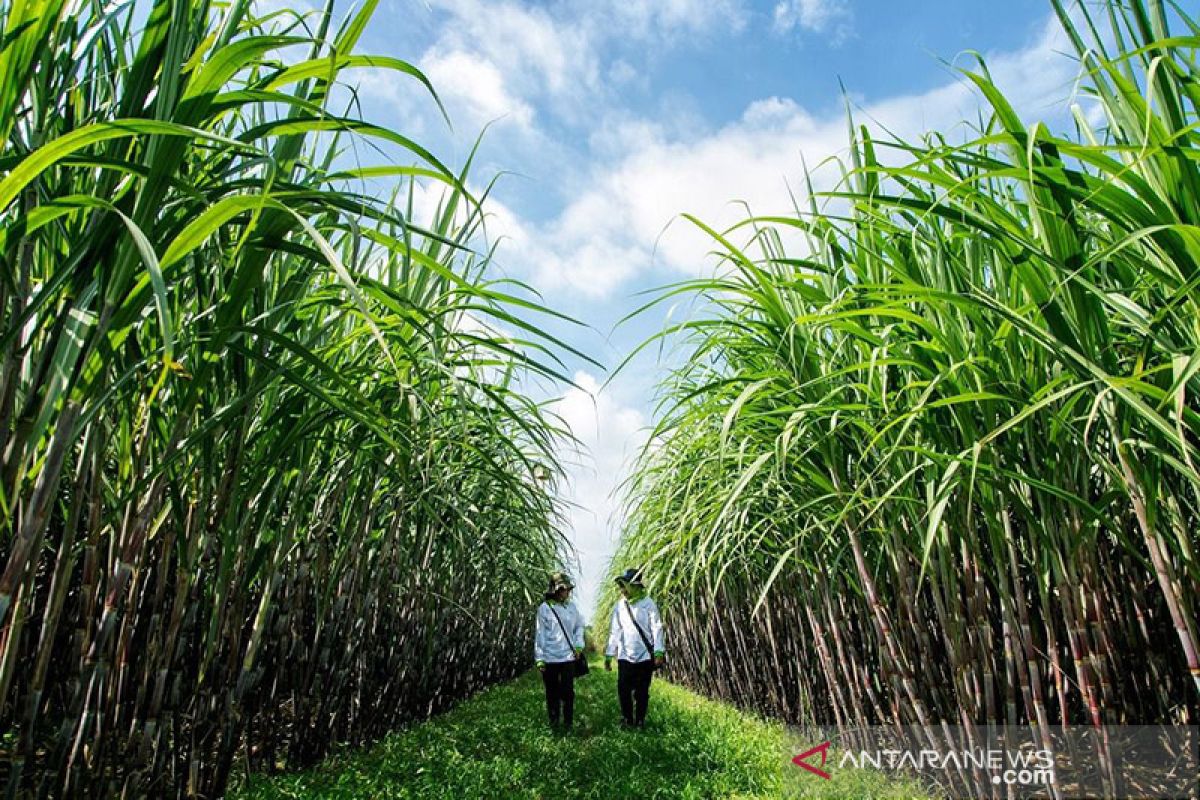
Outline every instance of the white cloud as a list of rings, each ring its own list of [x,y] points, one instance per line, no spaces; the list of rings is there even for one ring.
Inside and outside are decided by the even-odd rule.
[[[508,90],[503,74],[494,64],[485,58],[458,50],[443,53],[431,50],[427,53],[420,66],[432,83],[445,104],[452,119],[458,125],[473,131],[495,121],[527,128],[533,123],[534,111],[528,104],[512,96]]]
[[[468,54],[493,66],[503,78],[507,92],[524,103],[552,103],[563,114],[568,99],[585,97],[600,87],[601,68],[592,31],[582,21],[557,18],[545,9],[525,6],[511,0],[435,0],[432,6],[448,15],[439,37],[427,53],[456,52]]]
[[[420,60],[439,92],[460,96],[467,113],[451,113],[454,125],[472,131],[496,112],[513,114],[518,122],[529,120],[534,108],[572,126],[590,126],[607,111],[622,87],[638,82],[638,68],[622,58],[619,49],[652,44],[655,50],[715,31],[741,30],[748,19],[740,0],[576,0],[547,8],[512,0],[429,0],[429,6],[439,18],[438,35]],[[362,88],[395,105],[397,92],[413,92],[400,75],[387,78],[401,88],[389,88],[369,79]]]
[[[746,206],[760,216],[793,212],[793,193],[804,189],[803,164],[813,170],[817,189],[829,188],[840,173],[828,160],[848,154],[847,123],[841,106],[816,116],[789,98],[769,97],[748,104],[741,118],[712,133],[689,139],[667,134],[661,124],[629,124],[619,130],[622,155],[594,168],[586,183],[556,219],[535,226],[512,215],[511,226],[520,232],[513,250],[500,249],[500,263],[525,270],[536,285],[546,290],[567,289],[589,297],[604,298],[652,268],[694,275],[712,273],[713,239],[677,215],[690,212],[718,230],[747,217]],[[1020,112],[1032,120],[1063,114],[1077,69],[1075,62],[1060,53],[1068,48],[1056,25],[1048,25],[1043,35],[1025,50],[988,58],[991,75]],[[977,120],[983,101],[967,79],[957,76],[928,92],[870,102],[855,111],[855,121],[911,141],[932,129],[963,136],[963,120]]]
[[[638,70],[626,61],[622,59],[618,59],[609,66],[608,75],[609,80],[618,85],[637,84],[646,85],[646,79]]]
[[[620,503],[616,491],[646,433],[647,420],[637,408],[625,404],[609,389],[601,393],[598,379],[586,371],[579,371],[573,376],[578,388],[572,387],[550,409],[561,417],[584,448],[587,456],[574,453],[562,454],[563,462],[568,465],[564,499],[574,504],[568,511],[571,538],[579,555],[581,572],[577,580],[576,603],[585,616],[592,614],[597,593],[618,538],[613,526],[618,520]]]
[[[590,12],[593,26],[600,29],[601,35],[617,35],[658,40],[671,39],[677,36],[703,34],[719,26],[738,31],[746,25],[746,13],[739,0],[609,0],[609,2],[591,2],[582,6]]]
[[[840,44],[851,34],[852,15],[845,0],[782,0],[774,7],[773,18],[774,29],[777,33],[786,34],[798,27],[813,33],[829,34],[833,44]]]

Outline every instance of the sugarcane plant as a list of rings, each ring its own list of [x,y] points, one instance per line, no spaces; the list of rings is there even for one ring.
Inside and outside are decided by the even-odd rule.
[[[427,88],[431,108],[440,104],[424,76],[408,62],[355,52],[377,2],[369,0],[339,25],[331,12],[259,14],[247,1],[157,0],[147,8],[82,0],[5,0],[0,48],[0,309],[0,769],[8,796],[220,796],[232,773],[309,764],[339,742],[362,742],[528,667],[531,634],[524,619],[544,574],[564,553],[553,492],[562,426],[526,392],[532,382],[559,381],[559,346],[529,320],[544,310],[522,286],[488,279],[483,205],[457,173],[405,135],[360,117],[352,71],[371,69]],[[413,181],[443,188],[443,202],[428,220],[414,214]]]
[[[642,564],[671,629],[671,675],[701,689],[797,722],[853,726],[1023,725],[1196,724],[1200,717],[1197,531],[1200,527],[1200,83],[1196,61],[1199,27],[1185,11],[1154,0],[1135,0],[1101,7],[1052,5],[1079,58],[1081,97],[1069,135],[1021,119],[982,63],[964,71],[984,100],[986,119],[959,143],[935,131],[914,144],[851,123],[850,148],[834,190],[809,192],[792,216],[752,217],[723,232],[691,219],[711,236],[722,262],[714,277],[667,287],[662,298],[693,297],[694,314],[659,334],[681,347],[680,365],[663,381],[657,426],[626,487],[627,524],[616,565]]]

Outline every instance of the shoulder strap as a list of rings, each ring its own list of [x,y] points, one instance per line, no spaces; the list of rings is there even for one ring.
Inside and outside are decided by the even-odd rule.
[[[638,633],[649,654],[653,656],[654,650],[653,646],[649,638],[638,623],[635,618],[628,600],[622,600],[630,619]]]
[[[574,644],[561,619],[551,604],[547,601],[546,605],[551,611],[558,623],[569,645],[574,649]]]

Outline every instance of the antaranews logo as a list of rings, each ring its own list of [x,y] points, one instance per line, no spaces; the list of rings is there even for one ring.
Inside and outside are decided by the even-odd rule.
[[[905,746],[901,745],[859,749],[851,748],[844,751],[837,763],[837,767],[868,768],[876,770],[909,770],[917,774],[934,775],[940,771],[985,770],[995,773],[990,777],[993,784],[1049,786],[1054,782],[1054,761],[1052,752],[1042,750],[1030,752],[1021,750],[1010,752],[1000,749],[965,748],[961,749],[931,748],[924,745]],[[825,780],[831,780],[831,773],[824,768],[828,762],[832,740],[827,740],[791,758],[793,764]],[[818,755],[821,765],[814,764]]]
[[[787,742],[788,773],[800,784],[832,779],[832,771],[839,770],[839,781],[851,780],[853,772],[865,770],[896,774],[938,787],[940,792],[951,798],[990,797],[999,785],[1012,797],[1069,796],[1073,797],[1148,798],[1200,797],[1200,726],[1107,726],[1102,729],[986,725],[982,726],[898,727],[876,726],[848,729],[816,726],[792,729]]]

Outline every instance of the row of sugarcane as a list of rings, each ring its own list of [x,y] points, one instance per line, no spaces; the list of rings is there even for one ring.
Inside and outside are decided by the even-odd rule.
[[[260,16],[246,1],[158,0],[144,7],[87,0],[4,2],[0,74],[0,465],[0,783],[7,796],[221,796],[233,776],[311,763],[340,742],[364,742],[528,667],[531,634],[525,619],[545,573],[564,551],[553,493],[561,425],[521,388],[557,379],[557,345],[533,332],[526,317],[541,310],[523,288],[487,281],[481,206],[455,174],[409,137],[360,118],[353,70],[376,69],[383,80],[426,81],[409,63],[355,52],[376,1],[337,24],[330,5],[306,17],[284,10]],[[414,214],[414,180],[444,191],[431,220]]]
[[[840,181],[791,215],[753,218],[723,233],[702,225],[718,245],[724,267],[715,277],[671,287],[664,295],[695,297],[693,315],[662,333],[680,344],[682,365],[663,384],[658,426],[627,485],[628,521],[617,563],[643,563],[671,630],[671,674],[693,686],[796,722],[855,726],[1028,725],[1197,724],[1200,720],[1197,533],[1200,519],[1200,87],[1195,20],[1163,2],[1136,2],[1055,10],[1079,56],[1081,105],[1072,107],[1075,132],[1063,137],[1021,119],[981,64],[967,73],[991,112],[975,134],[959,144],[935,132],[914,145],[856,128]]]

